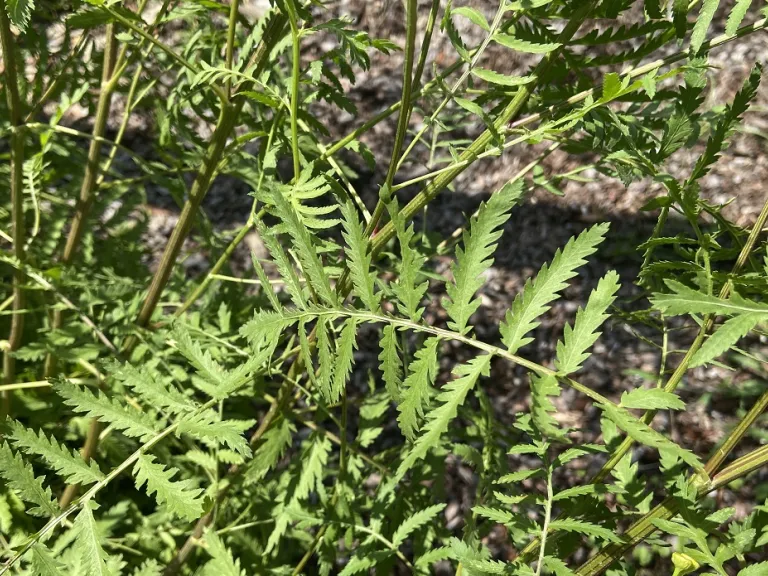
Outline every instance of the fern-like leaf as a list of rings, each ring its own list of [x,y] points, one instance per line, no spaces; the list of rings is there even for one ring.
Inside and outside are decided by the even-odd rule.
[[[736,0],[736,1],[728,17],[726,25],[725,33],[733,36],[741,24],[753,0]]]
[[[255,453],[246,473],[246,476],[249,481],[257,481],[262,479],[270,469],[276,466],[286,449],[290,446],[295,428],[289,420],[284,419],[271,428],[263,435],[261,444]]]
[[[533,340],[525,335],[538,326],[537,318],[549,309],[548,304],[557,298],[558,293],[566,287],[566,282],[576,275],[576,269],[585,264],[587,257],[595,252],[598,245],[603,241],[608,228],[608,223],[596,225],[584,231],[575,238],[571,238],[562,251],[558,250],[550,266],[544,264],[535,280],[528,280],[522,292],[517,295],[500,328],[504,343],[512,354],[522,347]]]
[[[58,562],[49,549],[39,543],[32,545],[31,558],[31,565],[33,573],[37,576],[63,576],[63,572],[60,570],[64,567]]]
[[[86,502],[75,519],[73,528],[76,534],[73,545],[75,552],[79,555],[86,576],[111,576],[112,572],[109,566],[109,558],[101,543],[102,539],[91,510],[90,502]]]
[[[206,545],[206,550],[212,559],[204,566],[204,574],[212,576],[245,576],[245,571],[241,569],[239,560],[235,560],[231,552],[226,546],[217,534],[215,530],[208,528],[205,533],[204,541]]]
[[[333,392],[333,378],[335,367],[330,334],[333,328],[333,324],[324,318],[319,318],[316,325],[317,343],[317,350],[319,366],[318,377],[317,381],[321,395],[327,402],[335,402]]]
[[[243,436],[243,432],[249,429],[254,424],[254,420],[236,420],[230,419],[222,420],[217,412],[213,410],[205,410],[198,414],[187,417],[180,422],[176,430],[177,434],[188,434],[211,446],[224,445],[244,457],[250,457],[251,451],[248,442]]]
[[[200,517],[203,512],[202,500],[201,496],[203,489],[194,487],[193,480],[174,481],[170,479],[179,471],[175,468],[166,469],[162,464],[155,462],[155,456],[143,454],[137,460],[133,470],[136,482],[136,488],[140,489],[146,483],[146,491],[150,496],[154,493],[158,504],[165,507],[171,513],[181,518],[191,521]]]
[[[53,516],[59,512],[59,507],[49,488],[43,486],[43,478],[35,477],[33,467],[24,461],[20,454],[15,454],[7,443],[3,442],[0,446],[0,475],[6,480],[8,488],[17,493],[21,499],[36,506],[26,511],[35,516]]]
[[[419,426],[419,420],[424,414],[424,410],[428,403],[430,397],[431,385],[434,381],[438,370],[437,355],[437,349],[441,339],[435,336],[426,340],[421,348],[415,354],[415,358],[411,364],[409,374],[402,386],[402,398],[398,406],[399,415],[398,420],[402,433],[412,441]]]
[[[396,549],[407,539],[410,534],[426,524],[432,522],[437,515],[445,509],[446,504],[437,504],[415,513],[405,520],[395,531],[390,541]]]
[[[421,318],[424,308],[419,306],[428,286],[428,282],[417,283],[418,276],[425,261],[424,257],[411,245],[414,234],[413,224],[408,225],[400,214],[396,199],[393,199],[387,207],[393,222],[400,247],[401,259],[399,264],[398,277],[391,287],[398,300],[398,310],[413,321],[417,321]]]
[[[557,410],[549,398],[550,396],[559,396],[561,389],[556,378],[552,376],[531,375],[530,379],[531,395],[531,415],[533,423],[537,430],[544,436],[551,438],[562,438],[566,432],[559,427],[557,421],[550,415]]]
[[[590,536],[596,537],[602,540],[614,543],[622,543],[621,537],[616,534],[611,530],[595,524],[581,520],[571,519],[565,519],[557,519],[552,521],[549,526],[550,530],[555,531],[561,530],[562,531],[575,532]]]
[[[463,403],[468,393],[475,385],[480,377],[489,375],[489,371],[491,356],[485,354],[474,358],[466,364],[461,364],[454,369],[453,374],[458,377],[444,386],[437,397],[437,401],[440,405],[427,415],[427,421],[422,432],[398,468],[395,480],[399,481],[405,474],[418,460],[423,459],[431,448],[439,446],[440,437],[447,429],[450,423],[458,415],[458,409]]]
[[[397,333],[393,325],[389,324],[383,327],[382,336],[380,342],[381,351],[379,355],[380,365],[386,389],[391,399],[396,402],[399,402],[401,398],[402,374],[402,363],[399,355],[398,348]]]
[[[302,309],[306,308],[307,304],[300,280],[290,260],[277,239],[266,227],[261,220],[256,220],[256,228],[262,240],[269,251],[287,290],[297,308]],[[279,306],[276,310],[280,310]]]
[[[82,413],[101,422],[110,424],[127,436],[137,438],[144,442],[155,436],[159,430],[158,423],[148,415],[133,408],[124,406],[100,392],[95,395],[86,388],[81,388],[65,381],[61,381],[53,386],[57,393],[64,399],[64,403],[72,408],[75,412]]]
[[[274,202],[279,216],[293,240],[295,249],[304,271],[308,278],[314,291],[318,294],[322,301],[331,306],[335,306],[338,302],[337,296],[330,285],[329,279],[323,267],[322,263],[312,242],[312,237],[304,224],[298,217],[294,209],[278,190],[273,195]]]
[[[657,293],[652,296],[651,301],[654,307],[670,316],[693,314],[710,314],[731,315],[751,314],[761,316],[768,316],[768,304],[755,302],[744,298],[734,292],[729,299],[724,299],[692,289],[679,282],[672,280],[665,280],[665,283],[672,293]]]
[[[727,351],[752,330],[758,322],[768,317],[755,314],[744,314],[729,319],[711,335],[707,339],[691,360],[689,367],[695,367],[708,363]]]
[[[128,363],[121,363],[114,361],[107,361],[105,365],[107,372],[114,378],[120,381],[135,392],[151,406],[162,409],[174,414],[178,414],[195,410],[197,406],[195,402],[177,390],[159,381],[147,370],[135,367]]]
[[[353,284],[355,293],[370,312],[376,312],[379,307],[380,294],[374,293],[375,273],[369,271],[371,267],[371,256],[369,252],[369,244],[357,215],[355,207],[350,199],[341,205],[343,219],[344,231],[343,236],[348,248],[345,255],[348,259],[348,267]]]
[[[293,495],[293,501],[296,502],[306,499],[313,490],[321,488],[325,470],[330,452],[332,447],[330,441],[324,436],[319,434],[314,436],[308,448],[302,456],[303,468]]]
[[[568,374],[578,371],[588,356],[587,351],[594,343],[600,335],[599,328],[608,317],[607,309],[613,302],[620,287],[618,273],[611,271],[600,280],[596,289],[592,292],[584,309],[579,308],[577,312],[574,327],[566,325],[564,333],[564,340],[557,343],[557,357],[554,364],[561,374]]]
[[[354,361],[354,351],[356,348],[356,342],[357,320],[353,318],[348,318],[345,322],[338,340],[336,360],[334,365],[333,382],[330,393],[330,402],[336,402],[340,399],[352,369]]]
[[[21,450],[27,454],[34,454],[40,456],[47,461],[56,472],[71,484],[77,483],[86,485],[104,480],[104,476],[96,463],[91,459],[87,464],[78,452],[67,449],[60,445],[52,436],[50,440],[42,430],[37,433],[15,421],[9,423],[11,441],[17,450]]]
[[[510,211],[522,195],[522,179],[515,184],[508,184],[491,196],[487,203],[482,204],[476,217],[472,218],[469,232],[465,232],[463,238],[464,248],[457,248],[456,260],[452,267],[454,280],[445,287],[449,298],[443,298],[443,306],[452,320],[448,324],[449,328],[462,334],[471,329],[467,325],[470,318],[480,305],[480,299],[473,296],[483,284],[482,274],[494,263],[491,257],[497,246],[497,242],[502,233],[501,228],[508,219]]]

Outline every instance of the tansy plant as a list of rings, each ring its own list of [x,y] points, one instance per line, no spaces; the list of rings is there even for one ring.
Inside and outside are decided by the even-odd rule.
[[[758,61],[725,104],[707,99],[711,53],[730,49],[768,27],[757,0],[501,0],[488,15],[471,3],[409,0],[389,7],[406,32],[394,41],[374,37],[325,1],[275,0],[254,24],[241,14],[239,2],[93,0],[65,3],[0,0],[2,63],[0,218],[3,280],[0,298],[3,368],[0,456],[0,574],[63,575],[429,573],[583,576],[637,574],[649,563],[672,574],[767,575],[768,511],[756,479],[768,461],[760,417],[768,402],[764,384],[743,392],[744,410],[709,454],[689,450],[655,414],[681,412],[700,400],[684,387],[692,368],[748,362],[759,375],[766,355],[759,345],[768,321],[768,254],[764,237],[768,203],[746,230],[700,193],[700,184],[744,120],[762,78]],[[505,226],[534,188],[560,193],[561,184],[583,181],[587,167],[626,186],[641,181],[660,192],[647,206],[657,225],[628,249],[639,263],[636,279],[606,271],[558,336],[537,328],[583,267],[619,249],[607,223],[595,221],[562,245],[506,301],[503,322],[483,329],[481,292],[499,246],[518,251],[515,227]],[[486,199],[454,234],[437,239],[414,221],[465,172],[526,148],[539,155]],[[622,392],[588,387],[591,349],[605,330],[624,330],[657,351],[658,378]],[[399,100],[369,117],[359,116],[350,92],[357,76],[391,57],[402,63]],[[233,231],[217,231],[202,203],[214,182],[226,177],[253,196],[248,222]],[[145,190],[160,186],[178,203],[179,216],[160,255],[148,253]],[[497,407],[505,365],[512,365],[528,390],[517,414]],[[319,104],[355,116],[357,129],[337,141],[314,114]],[[559,415],[564,389],[572,389],[581,421],[601,428],[588,442]],[[229,263],[238,246],[254,232],[266,247],[239,277]],[[447,521],[457,465],[473,473],[468,505]],[[357,156],[381,173],[376,198],[358,194]],[[383,158],[363,144],[365,134],[390,120],[394,130]],[[190,279],[180,265],[193,249],[213,255],[211,268]],[[542,161],[557,148],[584,167],[550,174]],[[669,159],[699,143],[702,155],[681,175]],[[727,494],[747,482],[748,509],[735,519]],[[454,55],[428,66],[429,48],[441,37]],[[525,74],[509,75],[499,65],[518,56],[531,63]],[[696,335],[683,350],[672,347],[669,334],[685,329]],[[530,351],[550,337],[552,356],[535,363]]]

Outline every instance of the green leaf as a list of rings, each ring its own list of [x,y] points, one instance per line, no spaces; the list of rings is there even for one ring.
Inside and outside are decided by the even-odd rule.
[[[398,421],[402,432],[409,440],[413,440],[419,427],[419,420],[424,414],[424,410],[429,401],[430,392],[438,370],[437,351],[440,340],[436,335],[426,340],[421,348],[415,354],[415,358],[410,367],[410,372],[402,387],[402,399],[397,408],[399,412]]]
[[[394,547],[397,548],[404,543],[408,536],[421,527],[433,521],[436,516],[446,508],[446,503],[431,506],[414,514],[409,517],[398,526],[390,540]]]
[[[731,35],[735,34],[744,18],[753,0],[736,0],[734,5],[728,17],[726,25],[725,32],[727,35]]]
[[[274,311],[280,311],[282,307],[274,290],[271,282],[254,252],[252,252],[251,257],[253,266],[259,281],[261,283],[262,293],[266,296],[270,303]]]
[[[279,274],[285,285],[285,288],[297,308],[301,309],[305,309],[307,305],[301,283],[294,267],[277,239],[266,227],[260,219],[256,219],[255,224],[260,237],[269,251],[276,266]],[[279,307],[274,310],[279,310]]]
[[[720,3],[720,0],[704,0],[693,30],[691,37],[691,49],[693,53],[698,52],[706,37],[707,32],[712,21],[714,15]]]
[[[62,380],[54,384],[55,391],[64,399],[64,403],[72,408],[75,412],[82,413],[103,423],[108,423],[127,436],[138,438],[144,443],[155,436],[160,430],[158,422],[148,415],[132,407],[127,407],[99,392],[95,395],[89,390]]]
[[[17,494],[23,500],[37,506],[25,511],[30,514],[36,516],[54,516],[60,511],[56,499],[52,496],[50,488],[43,487],[43,478],[35,477],[33,467],[24,461],[20,454],[14,454],[8,444],[4,442],[0,445],[0,474],[7,482],[6,486]]]
[[[343,236],[348,248],[346,252],[347,264],[353,284],[354,292],[361,300],[369,311],[374,312],[378,311],[379,307],[380,294],[374,294],[374,285],[376,274],[370,271],[371,267],[371,258],[368,239],[364,236],[364,230],[357,216],[356,209],[351,200],[347,200],[341,207],[343,218],[344,231]]]
[[[397,471],[395,481],[402,479],[407,471],[419,460],[424,458],[431,448],[439,446],[440,437],[447,430],[450,423],[458,414],[458,409],[463,403],[468,393],[475,385],[481,375],[488,376],[491,356],[486,354],[474,358],[466,364],[458,365],[452,373],[458,378],[444,385],[437,397],[438,406],[427,415],[427,421],[420,435],[400,465]]]
[[[399,349],[396,329],[392,324],[388,324],[383,327],[382,336],[380,342],[381,351],[378,357],[382,374],[387,391],[392,400],[399,403],[401,399],[402,373],[402,362],[399,355]]]
[[[762,561],[764,562],[755,563],[748,566],[742,569],[738,572],[737,576],[766,576],[768,573],[768,561]]]
[[[6,10],[9,18],[13,25],[17,27],[22,33],[26,32],[26,29],[30,21],[32,11],[35,7],[34,0],[6,0]]]
[[[691,368],[708,363],[727,351],[752,330],[758,322],[767,318],[768,315],[750,314],[743,314],[729,319],[711,335],[707,339],[691,360],[689,366]]]
[[[321,488],[325,470],[330,452],[332,447],[330,441],[327,437],[319,434],[313,436],[309,446],[302,456],[301,460],[303,464],[302,470],[292,500],[295,502],[306,499],[313,490]]]
[[[476,9],[466,6],[462,6],[457,8],[453,8],[451,11],[452,14],[457,14],[465,17],[475,24],[481,27],[483,30],[490,31],[490,27],[485,17]]]
[[[566,325],[564,333],[564,340],[557,343],[557,357],[555,361],[555,365],[559,373],[566,375],[578,371],[588,356],[587,350],[591,347],[600,335],[599,328],[608,317],[607,310],[614,300],[617,292],[620,288],[619,277],[615,271],[610,271],[599,281],[597,287],[592,292],[584,309],[579,308],[577,312],[574,327]]]
[[[469,331],[468,321],[482,301],[474,295],[483,284],[483,275],[493,264],[492,255],[502,234],[501,228],[508,219],[512,208],[522,195],[522,180],[518,180],[515,184],[507,184],[498,192],[492,195],[487,203],[482,203],[476,216],[471,219],[469,231],[463,234],[463,249],[459,246],[456,251],[456,260],[452,265],[453,281],[446,286],[447,297],[441,301],[451,320],[447,323],[450,329],[463,334]]]
[[[531,396],[531,414],[534,425],[543,436],[554,438],[562,438],[565,433],[559,426],[557,421],[549,414],[556,411],[554,404],[549,399],[550,396],[559,396],[561,390],[556,377],[551,375],[543,376],[536,374],[530,376]]]
[[[509,511],[483,506],[474,506],[471,511],[479,516],[480,516],[488,519],[495,523],[504,525],[513,523],[515,515]]]
[[[607,73],[604,78],[602,88],[602,96],[601,101],[608,102],[617,97],[622,92],[622,84],[621,77],[616,73]]]
[[[146,483],[147,494],[151,496],[156,493],[155,498],[159,506],[163,506],[171,513],[183,519],[190,521],[198,519],[203,513],[203,500],[200,496],[204,490],[195,487],[193,480],[189,479],[178,481],[170,480],[179,471],[175,468],[166,469],[161,463],[156,463],[153,455],[141,454],[137,460],[133,470],[136,482],[136,488],[140,489]]]
[[[652,388],[648,389],[638,388],[633,390],[623,393],[621,399],[621,407],[632,409],[655,410],[663,409],[684,410],[686,404],[675,394],[664,390],[660,388]]]
[[[329,278],[325,271],[312,241],[312,237],[303,222],[299,219],[295,210],[278,190],[272,196],[279,216],[291,237],[304,272],[308,278],[313,289],[323,302],[331,306],[338,305],[338,298],[335,291],[331,288]]]
[[[482,80],[490,83],[508,87],[515,87],[529,84],[536,79],[532,76],[514,76],[502,74],[492,70],[481,68],[472,68],[472,74]]]
[[[319,366],[318,384],[321,395],[327,402],[333,402],[333,376],[335,368],[334,357],[331,350],[331,338],[329,334],[333,328],[332,323],[321,317],[317,319],[316,328],[316,337]]]
[[[673,22],[676,32],[676,36],[680,39],[684,38],[687,28],[687,16],[689,8],[689,0],[674,0],[673,5]]]
[[[522,292],[518,293],[500,328],[504,343],[512,354],[533,340],[525,335],[541,324],[535,320],[551,307],[547,305],[557,298],[559,292],[567,286],[566,282],[576,275],[576,269],[585,264],[587,257],[595,252],[598,245],[603,241],[608,228],[608,223],[596,225],[584,231],[575,238],[571,238],[562,251],[558,250],[550,266],[544,265],[535,280],[528,280]]]
[[[397,200],[393,199],[388,205],[388,210],[395,227],[396,233],[400,246],[401,256],[397,279],[391,286],[394,293],[398,300],[398,309],[412,321],[418,322],[425,308],[419,306],[428,286],[428,281],[417,285],[417,278],[426,259],[411,246],[414,233],[413,224],[407,226],[404,218],[400,215]]]
[[[344,324],[337,345],[337,353],[334,365],[333,382],[328,400],[331,402],[337,402],[341,397],[352,369],[354,362],[354,351],[357,347],[356,340],[357,320],[353,318],[348,318]]]
[[[553,531],[560,531],[574,532],[595,537],[608,542],[615,543],[620,543],[624,541],[619,536],[609,529],[592,523],[581,520],[569,519],[555,519],[549,523],[549,529]]]
[[[657,293],[652,296],[651,301],[654,307],[664,313],[671,316],[693,314],[719,314],[723,315],[756,314],[763,316],[768,314],[768,304],[759,303],[745,299],[734,292],[731,297],[727,300],[692,289],[677,281],[668,279],[664,282],[673,293]]]
[[[35,454],[44,458],[56,472],[70,484],[89,484],[101,481],[104,477],[97,464],[91,459],[87,464],[78,452],[69,450],[59,444],[52,436],[50,440],[42,430],[37,433],[12,420],[9,424],[11,438],[15,448],[29,454]]]
[[[639,443],[653,447],[659,450],[665,450],[677,456],[682,460],[697,470],[702,470],[703,466],[700,460],[691,452],[681,447],[640,420],[634,417],[623,409],[618,407],[606,404],[598,404],[598,406],[613,423],[625,432],[633,439]]]
[[[225,545],[214,529],[208,527],[205,532],[204,539],[206,546],[206,550],[212,559],[204,565],[204,575],[217,576],[245,576],[246,572],[241,569],[239,560],[235,560],[231,552]]]
[[[32,570],[36,576],[63,576],[63,567],[43,544],[36,543],[32,546],[31,561]]]
[[[187,417],[180,421],[176,430],[177,434],[188,434],[203,441],[212,446],[226,445],[230,449],[245,457],[250,457],[251,451],[248,442],[242,434],[254,425],[254,420],[238,420],[230,419],[222,420],[218,412],[213,410],[206,410]]]
[[[79,555],[86,576],[110,576],[112,573],[108,566],[109,557],[102,547],[102,538],[93,516],[89,502],[86,502],[75,519],[73,529],[76,535],[73,542],[73,549]]]
[[[545,54],[553,51],[560,47],[561,43],[542,43],[538,44],[519,39],[511,35],[501,33],[497,33],[493,35],[493,40],[502,45],[519,52],[538,54]]]
[[[246,472],[246,476],[249,481],[257,481],[262,479],[267,473],[271,469],[275,467],[286,450],[291,444],[293,436],[296,430],[294,425],[287,419],[282,419],[277,424],[272,427],[263,435],[261,444],[255,452]]]
[[[174,414],[178,414],[195,410],[198,406],[195,402],[174,388],[161,382],[149,371],[143,368],[135,367],[128,363],[121,363],[109,359],[105,364],[105,369],[110,376],[118,380],[138,394],[150,406],[167,411]]]

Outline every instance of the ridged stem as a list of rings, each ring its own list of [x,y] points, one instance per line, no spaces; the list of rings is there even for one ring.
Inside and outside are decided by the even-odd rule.
[[[12,129],[11,140],[11,172],[10,179],[13,255],[19,264],[23,264],[25,257],[25,247],[26,229],[23,208],[23,186],[24,134],[22,128],[22,104],[19,96],[16,63],[15,43],[6,10],[5,0],[0,0],[0,44],[2,48],[5,71],[5,91]],[[3,354],[3,382],[7,385],[15,383],[16,371],[14,353],[21,345],[23,335],[25,296],[23,289],[24,276],[20,266],[13,271],[12,292],[13,298],[11,324],[7,346]],[[10,410],[11,392],[3,389],[0,401],[0,419],[4,419]]]
[[[387,199],[391,193],[391,187],[398,168],[398,159],[406,136],[412,110],[411,97],[413,82],[413,67],[415,51],[415,42],[417,23],[417,0],[406,0],[406,39],[403,68],[403,82],[400,111],[396,128],[394,145],[385,179],[381,189],[380,197],[365,230],[365,235],[370,236],[375,230],[384,212]]]
[[[300,30],[298,24],[298,18],[293,0],[286,0],[285,4],[287,9],[291,32],[292,40],[292,62],[291,85],[290,117],[292,158],[293,162],[294,182],[298,182],[300,175],[300,160],[298,120],[299,106],[300,80]]]

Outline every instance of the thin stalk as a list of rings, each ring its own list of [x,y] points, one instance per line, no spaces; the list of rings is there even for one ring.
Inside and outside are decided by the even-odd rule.
[[[234,50],[236,27],[239,10],[239,0],[231,0],[230,7],[228,26],[227,41],[225,57],[225,62],[226,66],[229,70],[233,69]],[[231,97],[231,77],[228,76],[225,85],[225,91],[228,98]]]
[[[418,89],[421,85],[421,80],[425,66],[437,17],[440,5],[440,0],[433,0],[428,17],[418,62],[413,77],[413,86]]]
[[[501,23],[503,14],[507,11],[505,2],[501,1],[487,32],[482,42],[470,61],[468,66],[454,83],[449,92],[444,97],[436,108],[416,134],[409,145],[403,153],[398,162],[398,167],[400,167],[428,129],[432,126],[439,115],[443,110],[452,100],[478,63],[491,41],[493,35]]]
[[[547,470],[547,499],[545,505],[543,525],[541,531],[541,542],[540,551],[535,576],[540,576],[544,563],[546,544],[547,537],[552,514],[552,505],[554,497],[552,471],[552,464],[548,461],[546,462]]]
[[[157,270],[154,276],[136,322],[139,327],[147,326],[164,290],[184,241],[192,225],[196,213],[209,188],[227,141],[236,123],[240,112],[245,102],[244,98],[235,98],[233,102],[224,104],[201,167],[193,184],[186,202],[162,256]],[[253,57],[254,67],[253,77],[257,77],[266,64],[269,53],[281,36],[286,20],[284,15],[278,14],[271,20]],[[126,340],[123,350],[128,352],[139,342],[134,334]],[[240,92],[241,84],[234,92]]]
[[[11,143],[11,164],[10,168],[11,210],[13,253],[14,258],[22,265],[25,260],[25,247],[26,227],[24,219],[23,198],[24,134],[22,128],[22,106],[18,90],[15,44],[6,10],[5,0],[0,0],[0,41],[5,69],[6,96],[12,128]],[[18,313],[25,308],[25,295],[23,289],[24,276],[20,266],[14,270],[12,285],[13,302],[11,324],[8,342],[3,355],[3,382],[7,385],[13,384],[16,377],[16,370],[14,352],[21,346],[24,324],[24,314]],[[2,390],[0,401],[0,419],[4,419],[10,410],[11,390]]]
[[[417,23],[417,0],[406,0],[406,39],[403,68],[403,82],[400,112],[397,125],[394,144],[389,165],[381,191],[380,197],[365,230],[365,235],[370,236],[375,230],[384,212],[386,201],[391,193],[391,187],[398,168],[398,160],[408,128],[412,109],[411,102],[411,95],[413,83],[413,67],[415,51],[415,42]]]
[[[294,177],[295,182],[299,181],[300,173],[299,130],[298,125],[299,98],[300,80],[300,32],[298,24],[298,19],[295,6],[292,0],[287,0],[285,4],[288,14],[292,38],[292,61],[290,114],[291,134],[291,141]]]

